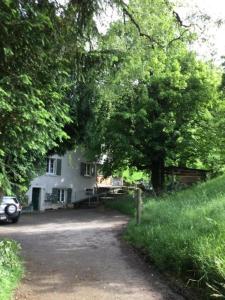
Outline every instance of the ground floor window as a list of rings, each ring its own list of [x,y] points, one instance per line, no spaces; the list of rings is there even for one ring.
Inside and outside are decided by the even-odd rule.
[[[58,200],[59,202],[63,202],[64,204],[65,200],[65,196],[66,192],[65,189],[59,189],[58,192]]]
[[[53,202],[58,202],[65,203],[66,201],[67,189],[65,189],[53,188],[52,193],[52,198],[54,199]]]

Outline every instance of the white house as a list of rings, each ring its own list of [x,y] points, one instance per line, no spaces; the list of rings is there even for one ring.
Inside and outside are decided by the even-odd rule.
[[[96,164],[87,161],[83,156],[80,150],[67,152],[64,156],[53,155],[53,156],[47,158],[46,165],[46,173],[33,179],[27,194],[29,200],[28,204],[32,204],[34,210],[45,210],[45,209],[62,207],[86,198],[93,192],[96,186]]]

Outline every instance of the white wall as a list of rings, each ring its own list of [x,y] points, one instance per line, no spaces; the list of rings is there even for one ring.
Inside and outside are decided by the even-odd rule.
[[[80,176],[80,166],[81,162],[86,162],[86,161],[82,154],[80,150],[75,150],[77,151],[73,151],[67,152],[64,156],[60,156],[56,155],[50,157],[54,158],[58,158],[62,159],[61,175],[45,174],[36,178],[32,180],[29,190],[27,194],[29,199],[29,203],[33,202],[32,201],[32,188],[37,187],[41,188],[41,194],[39,204],[40,202],[40,210],[44,210],[48,204],[44,201],[45,199],[46,193],[52,193],[52,188],[66,188],[64,189],[71,188],[72,190],[72,194],[71,201],[74,202],[78,201],[86,196],[86,188],[94,188],[96,185],[96,176],[91,177],[87,176]]]

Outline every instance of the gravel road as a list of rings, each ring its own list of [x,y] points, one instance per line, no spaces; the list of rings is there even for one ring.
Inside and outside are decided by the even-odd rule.
[[[126,243],[121,240],[120,235],[123,227],[127,221],[127,217],[115,212],[92,209],[82,209],[74,210],[61,210],[22,216],[18,224],[0,225],[0,237],[12,238],[20,242],[22,246],[22,253],[25,263],[26,275],[15,295],[15,299],[22,300],[126,300],[160,300],[164,299],[173,300],[184,300],[181,296],[175,294],[151,267],[147,266],[142,260]]]

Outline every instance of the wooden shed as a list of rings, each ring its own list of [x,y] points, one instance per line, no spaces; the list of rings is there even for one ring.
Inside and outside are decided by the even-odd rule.
[[[207,170],[198,169],[182,167],[168,166],[170,167],[165,167],[165,175],[173,176],[171,177],[174,179],[175,179],[181,183],[186,185],[190,185],[198,182],[206,180],[207,176],[207,174],[210,172]]]

